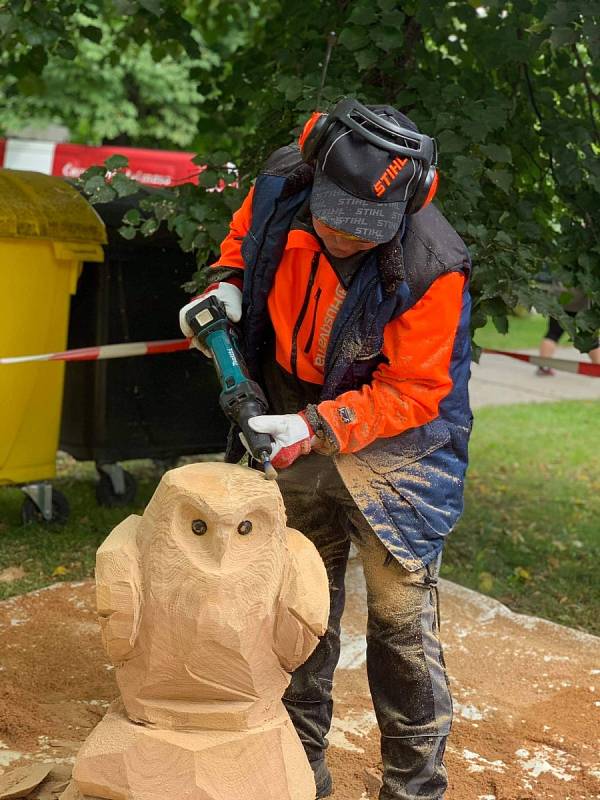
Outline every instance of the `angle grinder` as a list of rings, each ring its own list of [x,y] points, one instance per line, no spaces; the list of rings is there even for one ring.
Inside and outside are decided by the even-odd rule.
[[[219,398],[221,408],[227,417],[240,428],[253,458],[262,464],[266,478],[275,479],[278,475],[271,462],[272,441],[268,434],[255,432],[248,424],[249,419],[265,414],[268,410],[268,404],[260,386],[250,378],[245,362],[238,345],[238,338],[235,328],[227,316],[223,304],[213,294],[198,302],[186,315],[186,321],[203,346],[211,352],[222,389]]]

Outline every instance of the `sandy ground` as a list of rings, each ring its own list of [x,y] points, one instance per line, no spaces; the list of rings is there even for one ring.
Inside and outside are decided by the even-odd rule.
[[[447,760],[452,781],[447,800],[590,800],[600,797],[600,751],[598,745],[600,709],[600,639],[533,618],[515,615],[497,602],[444,581],[442,593],[443,633],[455,699],[456,722],[451,736]],[[56,768],[40,789],[28,797],[53,800],[64,781],[78,748],[116,693],[113,671],[103,651],[94,612],[94,584],[88,581],[81,583],[65,583],[0,603],[0,772],[22,764],[45,762]],[[336,782],[335,800],[365,800],[373,795],[366,788],[379,767],[378,736],[366,682],[364,637],[365,599],[360,566],[354,559],[348,571],[349,592],[341,661],[335,683],[336,715],[330,738],[330,761]]]
[[[496,601],[447,582],[442,582],[443,636],[455,702],[455,721],[446,756],[451,780],[446,800],[600,800],[600,639],[530,617],[515,615]],[[93,582],[65,583],[0,603],[0,775],[18,765],[46,762],[53,771],[29,799],[54,800],[61,792],[80,744],[101,717],[117,690],[112,669],[103,651],[95,616]],[[347,607],[343,623],[343,648],[335,684],[336,705],[329,757],[337,788],[332,800],[365,800],[375,797],[380,764],[378,735],[366,679],[364,630],[366,604],[360,566],[354,559],[349,567]],[[471,385],[472,407],[522,402],[543,402],[567,399],[600,399],[600,380],[561,372],[550,378],[536,378],[534,366],[502,356],[483,355],[480,365],[474,364]],[[580,359],[581,355],[570,348],[560,348],[557,357]]]

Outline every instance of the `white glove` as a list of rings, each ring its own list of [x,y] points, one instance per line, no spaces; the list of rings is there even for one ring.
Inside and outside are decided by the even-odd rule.
[[[310,453],[312,445],[311,443],[314,433],[304,414],[301,412],[297,414],[275,415],[263,415],[255,417],[249,419],[248,424],[256,432],[269,434],[274,441],[272,447],[271,462],[276,469],[283,469],[292,465],[298,457]]]
[[[228,318],[235,323],[240,321],[242,314],[242,293],[238,287],[232,284],[225,282],[220,282],[211,286],[203,293],[192,300],[180,309],[179,316],[179,322],[181,330],[185,337],[192,340],[192,344],[209,357],[211,357],[210,352],[201,346],[196,338],[186,319],[186,314],[196,306],[199,302],[204,300],[210,296],[215,296],[223,305]]]

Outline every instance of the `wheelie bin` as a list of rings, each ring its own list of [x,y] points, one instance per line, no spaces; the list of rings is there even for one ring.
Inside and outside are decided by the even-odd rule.
[[[228,425],[218,403],[220,388],[213,364],[197,350],[158,355],[67,363],[60,447],[78,460],[95,460],[99,478],[96,489],[98,503],[109,506],[126,505],[134,499],[136,488],[135,478],[118,463],[125,460],[152,459],[164,469],[173,466],[181,456],[221,452],[225,449]],[[108,239],[104,265],[84,264],[77,293],[72,299],[68,344],[69,348],[118,343],[183,338],[178,323],[178,312],[189,296],[182,288],[197,269],[194,255],[181,252],[176,236],[163,226],[151,237],[138,236],[132,240],[125,239],[118,233],[125,211],[138,206],[142,194],[97,205],[96,209],[106,225]]]
[[[70,297],[75,292],[83,261],[90,264],[104,260],[102,245],[106,240],[104,225],[94,210],[75,189],[58,178],[32,172],[0,170],[0,355],[7,357],[61,351],[66,347]],[[60,424],[64,373],[64,363],[54,361],[0,365],[0,485],[20,485],[26,495],[22,509],[23,521],[39,520],[63,522],[69,514],[67,500],[48,483],[54,476]]]

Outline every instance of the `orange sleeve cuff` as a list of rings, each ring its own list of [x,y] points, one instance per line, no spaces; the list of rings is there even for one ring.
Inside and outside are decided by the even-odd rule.
[[[229,232],[221,244],[219,258],[215,263],[211,264],[211,268],[222,268],[226,267],[244,269],[244,263],[241,252],[242,241],[248,232],[250,228],[252,220],[252,201],[254,188],[252,187],[243,202],[240,208],[233,214],[229,228]]]
[[[382,353],[388,361],[377,368],[370,383],[318,405],[318,412],[334,432],[341,453],[353,453],[365,447],[376,439],[395,436],[406,430],[423,425],[437,417],[440,402],[451,392],[450,362],[461,311],[465,276],[461,273],[449,273],[437,279],[422,298],[407,312],[389,323],[385,329]]]

